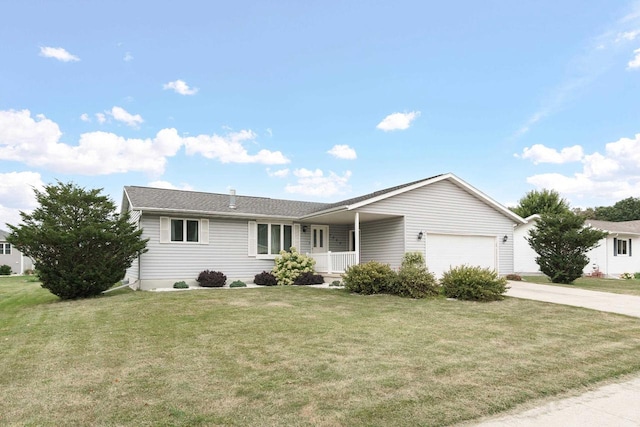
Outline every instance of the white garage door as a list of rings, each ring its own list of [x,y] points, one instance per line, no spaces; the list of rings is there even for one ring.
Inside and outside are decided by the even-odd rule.
[[[485,268],[497,269],[496,254],[496,237],[490,236],[453,235],[445,234],[433,234],[429,233],[426,237],[426,264],[430,271],[440,278],[444,272],[449,270],[451,267],[455,267],[465,264],[472,266],[478,266]]]

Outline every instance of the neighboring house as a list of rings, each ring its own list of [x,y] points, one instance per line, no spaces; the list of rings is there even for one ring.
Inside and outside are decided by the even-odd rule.
[[[26,270],[33,269],[33,263],[31,259],[25,256],[11,244],[6,241],[6,239],[9,233],[0,229],[0,265],[10,265],[13,274],[23,274]]]
[[[633,255],[633,247],[640,248],[637,243],[640,238],[640,220],[632,221],[617,222],[594,220],[586,220],[585,225],[610,233],[606,238],[601,239],[598,246],[587,253],[590,261],[584,268],[584,274],[589,275],[599,272],[606,277],[619,277],[623,273],[631,273],[640,272],[640,255]],[[515,242],[514,271],[520,274],[541,274],[535,259],[537,255],[526,240],[529,235],[529,230],[535,227],[539,215],[535,214],[525,219],[527,223],[516,227],[514,231],[514,238]]]
[[[126,277],[132,287],[142,289],[169,287],[181,279],[193,284],[200,271],[207,269],[221,271],[231,280],[238,279],[251,281],[256,274],[274,267],[274,259],[281,249],[294,248],[315,258],[317,271],[324,275],[343,272],[347,266],[374,260],[399,268],[404,252],[419,251],[425,255],[428,268],[438,276],[451,267],[466,264],[491,268],[503,275],[513,272],[513,225],[524,223],[522,218],[452,174],[443,174],[335,203],[319,203],[235,195],[235,190],[230,195],[130,186],[124,188],[122,211],[130,211],[132,221],[143,230],[143,238],[149,238],[147,249],[127,272]]]

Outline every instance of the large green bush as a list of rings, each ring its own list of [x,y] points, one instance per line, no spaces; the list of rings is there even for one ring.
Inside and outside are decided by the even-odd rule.
[[[12,271],[11,267],[10,266],[5,264],[0,266],[0,275],[10,275]]]
[[[108,197],[101,194],[101,189],[87,190],[71,183],[70,184],[46,185],[43,191],[34,190],[39,206],[30,213],[21,212],[22,224],[18,226],[7,225],[11,231],[6,241],[34,260],[42,287],[63,299],[88,297],[100,294],[124,278],[126,271],[140,254],[146,251],[147,240],[141,238],[143,230],[130,220],[129,211],[117,214],[115,203]]]
[[[273,275],[276,277],[278,285],[293,285],[298,277],[299,276],[304,273],[314,273],[315,260],[312,258],[300,253],[293,247],[291,247],[290,252],[281,251],[279,256],[275,257],[275,265],[272,271]]]
[[[396,279],[396,273],[392,270],[388,264],[383,264],[376,261],[368,261],[370,262],[349,266],[343,275],[343,281],[345,288],[351,292],[369,295],[367,294],[391,293],[391,291]]]
[[[401,266],[391,292],[402,297],[421,298],[439,295],[439,287],[435,277],[427,268],[422,253],[418,252],[406,252],[403,258]]]
[[[505,278],[499,277],[496,271],[489,269],[476,266],[464,266],[455,267],[444,273],[440,282],[446,297],[464,300],[489,301],[502,300],[507,289],[507,282]]]

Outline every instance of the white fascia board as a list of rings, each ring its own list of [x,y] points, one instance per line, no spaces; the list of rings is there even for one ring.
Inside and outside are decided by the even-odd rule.
[[[244,213],[240,212],[236,213],[219,212],[196,210],[181,210],[157,208],[137,208],[134,210],[139,210],[143,214],[177,215],[203,216],[212,217],[221,217],[247,219],[255,219],[259,218],[264,219],[275,219],[273,220],[285,219],[289,221],[294,221],[298,219],[298,217],[279,216],[260,214]]]

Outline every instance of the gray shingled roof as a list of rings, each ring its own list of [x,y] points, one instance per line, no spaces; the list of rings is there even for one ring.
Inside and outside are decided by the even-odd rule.
[[[235,200],[236,209],[229,208],[230,194],[209,193],[134,186],[126,186],[125,191],[131,204],[131,209],[203,212],[221,214],[250,214],[298,218],[318,212],[338,207],[351,205],[372,198],[376,197],[440,176],[435,176],[381,190],[361,196],[334,203],[321,203],[236,195]]]
[[[196,192],[194,191],[177,190],[132,186],[126,186],[125,191],[131,204],[132,209],[204,212],[220,214],[245,214],[262,215],[297,218],[325,208],[328,204],[320,203],[267,198],[235,195],[235,209],[230,208],[230,194]]]
[[[640,234],[640,220],[616,222],[596,220],[587,220],[585,224],[590,224],[592,227],[614,233],[629,233]]]

